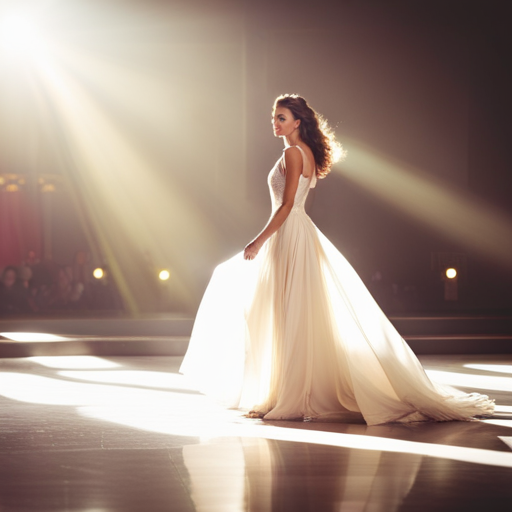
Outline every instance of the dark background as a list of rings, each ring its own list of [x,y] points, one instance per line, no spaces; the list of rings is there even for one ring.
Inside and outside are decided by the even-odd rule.
[[[337,127],[337,134],[348,150],[346,166],[351,160],[351,141],[357,141],[399,162],[412,173],[419,169],[439,183],[486,208],[495,209],[512,218],[512,177],[509,146],[512,112],[510,58],[512,36],[506,25],[510,12],[510,2],[380,2],[362,1],[312,4],[300,1],[293,10],[289,5],[263,2],[249,9],[248,44],[250,117],[257,119],[250,127],[248,162],[251,184],[261,195],[265,193],[257,169],[271,164],[271,157],[260,149],[270,142],[264,132],[265,121],[254,115],[281,92],[300,92]],[[318,187],[311,212],[314,221],[348,258],[370,287],[375,287],[370,277],[379,270],[384,284],[395,284],[394,292],[383,297],[384,306],[393,311],[502,310],[511,306],[510,259],[492,257],[484,243],[469,246],[447,233],[441,234],[400,209],[401,191],[386,201],[345,177],[342,164],[340,174],[332,175]],[[459,301],[444,301],[444,284],[438,263],[440,254],[446,263],[453,259],[459,271]]]

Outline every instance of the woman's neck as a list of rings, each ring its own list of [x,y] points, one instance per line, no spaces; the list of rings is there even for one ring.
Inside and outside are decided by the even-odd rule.
[[[296,146],[297,144],[298,146],[301,141],[300,134],[299,136],[298,131],[294,131],[293,133],[288,136],[284,137],[284,143],[285,147]]]

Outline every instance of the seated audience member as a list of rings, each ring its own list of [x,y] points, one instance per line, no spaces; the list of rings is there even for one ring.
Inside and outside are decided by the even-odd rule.
[[[8,266],[3,271],[0,284],[0,315],[6,316],[6,315],[27,313],[31,311],[31,308],[29,302],[29,292],[17,278],[17,269],[13,266]]]
[[[48,290],[44,301],[47,308],[56,310],[77,309],[81,307],[81,300],[84,288],[83,283],[77,283],[72,281],[72,271],[71,267],[60,267],[57,272],[57,278],[52,287]]]

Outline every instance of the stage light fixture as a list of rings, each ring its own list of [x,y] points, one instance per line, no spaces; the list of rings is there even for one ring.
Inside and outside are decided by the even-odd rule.
[[[165,281],[169,279],[170,277],[170,272],[167,270],[162,270],[159,274],[159,278],[161,281]]]
[[[102,279],[104,275],[104,273],[103,269],[99,268],[96,268],[93,272],[93,276],[97,279]]]
[[[447,278],[449,279],[453,279],[457,276],[457,272],[455,268],[448,268],[447,270],[446,268],[446,273],[445,273]]]

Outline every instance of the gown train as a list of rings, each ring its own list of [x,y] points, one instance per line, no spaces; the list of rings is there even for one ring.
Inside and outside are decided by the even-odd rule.
[[[314,224],[303,208],[308,193],[317,181],[313,171],[307,179],[307,161],[303,153],[304,168],[296,194],[293,209],[281,227],[266,243],[253,261],[245,261],[241,252],[216,268],[198,310],[188,350],[180,371],[191,378],[199,390],[214,397],[226,406],[257,411],[266,419],[326,418],[350,412],[360,412],[369,425],[391,422],[466,420],[475,416],[492,414],[495,404],[484,395],[465,393],[433,383],[428,377],[415,355],[379,307],[351,265]],[[274,210],[282,203],[285,180],[282,156],[268,176]]]

